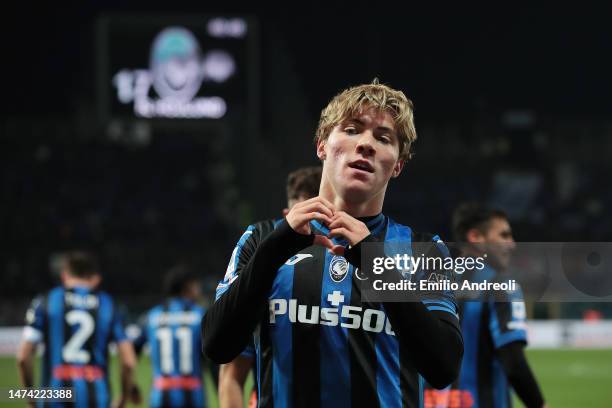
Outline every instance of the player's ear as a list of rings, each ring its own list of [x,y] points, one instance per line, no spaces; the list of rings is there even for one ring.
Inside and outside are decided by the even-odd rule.
[[[471,228],[473,229],[468,230],[466,234],[466,241],[469,243],[480,243],[484,242],[484,236],[481,231],[475,228]]]
[[[316,146],[317,148],[317,155],[320,160],[324,160],[326,159],[326,155],[325,148],[326,142],[325,140],[321,140],[319,139]]]
[[[405,161],[401,159],[399,159],[396,163],[393,169],[392,176],[392,178],[395,178],[399,176],[400,175],[405,163]]]

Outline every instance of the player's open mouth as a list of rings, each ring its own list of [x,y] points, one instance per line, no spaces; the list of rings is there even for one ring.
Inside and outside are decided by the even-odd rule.
[[[349,163],[349,167],[359,170],[364,171],[371,173],[374,173],[374,169],[373,167],[368,161],[364,160],[358,160],[353,162]]]

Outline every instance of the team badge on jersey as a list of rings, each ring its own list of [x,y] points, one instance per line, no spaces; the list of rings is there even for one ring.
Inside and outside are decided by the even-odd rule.
[[[331,259],[329,270],[330,276],[334,282],[338,283],[342,281],[347,276],[349,267],[347,260],[341,256],[335,256]]]

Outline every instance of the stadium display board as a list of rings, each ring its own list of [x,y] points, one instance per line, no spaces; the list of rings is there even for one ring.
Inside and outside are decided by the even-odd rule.
[[[145,17],[140,16],[105,16],[98,21],[97,42],[98,59],[97,65],[99,113],[102,120],[115,119],[136,119],[158,121],[188,122],[198,120],[218,121],[223,120],[249,120],[256,116],[257,63],[256,24],[252,18],[216,16],[157,16]]]

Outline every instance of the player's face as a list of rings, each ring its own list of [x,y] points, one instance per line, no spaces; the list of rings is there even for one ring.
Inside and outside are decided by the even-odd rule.
[[[510,225],[506,219],[496,217],[491,220],[484,235],[484,242],[486,243],[487,250],[494,259],[499,265],[503,269],[507,268],[510,262],[512,253],[516,246]]]
[[[97,287],[101,282],[102,278],[98,273],[89,277],[83,278],[76,277],[72,274],[67,266],[64,266],[60,274],[61,281],[64,286],[69,287],[83,285],[93,288]]]
[[[369,200],[378,195],[384,198],[387,185],[391,177],[397,177],[400,173],[403,166],[403,161],[399,159],[399,142],[395,129],[395,124],[391,115],[387,111],[382,112],[374,108],[366,108],[357,115],[336,126],[325,141],[318,144],[317,151],[318,157],[324,160],[323,174],[324,182],[330,183],[335,193],[347,202],[357,203]]]
[[[193,281],[188,284],[186,289],[185,292],[186,297],[190,299],[195,301],[199,300],[202,296],[202,294],[201,285],[199,281]]]

